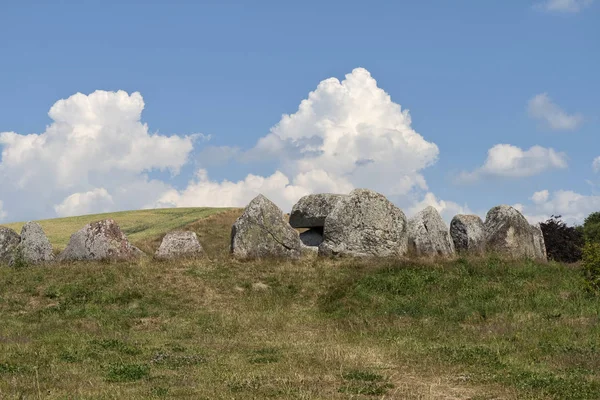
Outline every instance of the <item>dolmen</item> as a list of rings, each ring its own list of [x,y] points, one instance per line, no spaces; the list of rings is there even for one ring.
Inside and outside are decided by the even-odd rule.
[[[13,230],[5,227],[0,227],[0,263],[13,265],[17,262],[22,262],[28,265],[45,263],[53,261],[54,257],[52,247],[47,237],[39,223],[30,221],[23,226],[20,235]]]
[[[143,255],[142,251],[131,245],[124,233],[113,219],[107,219],[88,224],[71,236],[68,245],[58,257],[58,261],[80,261],[85,260],[92,261],[107,260],[120,261],[118,260],[129,261],[134,260]]]
[[[303,196],[293,207],[287,221],[281,209],[261,194],[253,199],[232,227],[230,251],[236,259],[247,259],[273,257],[297,259],[306,254],[316,254],[326,257],[348,256],[353,257],[402,258],[407,256],[452,258],[457,254],[483,255],[488,253],[501,254],[510,258],[530,258],[538,260],[547,260],[543,235],[539,225],[530,225],[522,214],[513,207],[503,205],[492,208],[487,214],[485,222],[477,215],[455,215],[449,228],[434,207],[427,207],[408,220],[403,212],[381,194],[367,189],[355,189],[347,195],[325,193]],[[299,234],[298,229],[305,229]]]

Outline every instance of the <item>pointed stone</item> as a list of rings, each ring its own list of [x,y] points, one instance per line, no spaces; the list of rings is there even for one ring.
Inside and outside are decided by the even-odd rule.
[[[43,229],[39,223],[35,222],[27,222],[23,227],[21,233],[21,240],[19,247],[23,260],[27,263],[35,264],[40,263],[53,261],[54,257],[52,247]]]
[[[415,255],[431,257],[436,256],[449,257],[454,255],[455,249],[448,228],[438,212],[434,207],[428,206],[408,221],[408,229],[409,251],[413,251]]]

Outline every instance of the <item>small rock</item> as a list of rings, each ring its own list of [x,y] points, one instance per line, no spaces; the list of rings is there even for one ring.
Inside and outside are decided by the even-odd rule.
[[[295,228],[311,228],[315,227],[322,228],[326,218],[333,209],[339,200],[346,196],[345,195],[324,193],[322,194],[313,194],[302,197],[293,207],[289,220],[290,225]]]
[[[0,227],[0,264],[11,264],[13,260],[17,247],[19,244],[21,239],[19,235],[13,230],[9,228],[4,227]]]
[[[264,291],[269,289],[269,286],[266,284],[261,282],[257,282],[252,284],[252,289],[256,291]]]
[[[140,257],[143,253],[138,249],[130,244],[128,240],[115,221],[111,219],[107,219],[89,224],[71,236],[69,243],[63,252],[59,255],[58,260],[63,261],[86,260],[132,260]]]
[[[323,228],[313,228],[304,232],[299,235],[301,240],[304,245],[309,247],[316,246],[318,247],[323,241]]]
[[[51,245],[41,226],[36,222],[28,222],[23,227],[21,233],[21,240],[19,247],[23,258],[25,262],[34,264],[53,261],[54,257]]]
[[[451,238],[447,227],[437,210],[433,206],[428,206],[408,221],[408,241],[412,251],[418,256],[452,256],[455,251],[453,242]]]
[[[155,258],[159,259],[190,258],[203,256],[204,252],[202,247],[195,232],[187,231],[175,231],[167,234],[163,239],[160,246],[155,254]]]
[[[284,219],[283,212],[273,203],[263,195],[259,195],[251,201],[242,214],[233,225],[231,235],[231,252],[236,259],[248,259],[270,257],[278,257],[298,259],[303,255],[302,244],[297,231]]]
[[[324,240],[319,247],[319,255],[326,256],[383,257],[393,257],[406,255],[407,249],[407,224],[405,214],[381,194],[367,189],[355,189],[348,195],[339,200],[334,208],[325,220],[324,231]]]
[[[480,217],[476,215],[456,215],[452,220],[450,226],[450,234],[453,240],[455,246],[455,250],[460,253],[467,253],[477,255],[482,255],[485,251],[485,235],[484,224]]]

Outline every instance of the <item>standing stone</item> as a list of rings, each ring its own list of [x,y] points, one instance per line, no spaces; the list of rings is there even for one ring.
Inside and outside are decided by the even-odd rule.
[[[21,240],[19,235],[13,230],[9,228],[4,227],[0,227],[0,264],[5,264],[7,265],[12,263],[17,247]]]
[[[394,257],[406,255],[407,249],[407,224],[405,214],[381,194],[367,189],[356,189],[340,200],[325,220],[324,231],[324,241],[319,247],[319,255],[327,256],[386,257]]]
[[[535,254],[534,255],[536,259],[540,260],[547,261],[547,256],[544,237],[539,223],[531,224],[532,233],[533,237]]]
[[[285,219],[282,211],[273,203],[262,195],[257,195],[248,205],[241,216],[237,219],[232,228],[230,250],[234,257],[240,259],[249,259],[270,257],[299,258],[303,255],[303,246],[298,233]]]
[[[21,233],[21,240],[19,247],[24,261],[33,264],[53,261],[54,257],[51,245],[41,226],[36,222],[27,222],[23,227]]]
[[[418,256],[441,256],[445,257],[452,256],[455,251],[453,242],[450,236],[448,228],[438,212],[434,207],[428,206],[408,221],[408,232],[409,250]]]
[[[130,244],[126,236],[121,230],[114,220],[110,219],[95,222],[87,225],[71,236],[69,243],[63,252],[59,255],[58,259],[62,261],[87,260],[132,260],[144,254],[140,250]]]
[[[300,238],[302,242],[305,246],[319,246],[323,241],[323,228],[312,228],[300,234]]]
[[[486,249],[490,252],[494,252],[502,254],[511,258],[535,258],[535,252],[533,236],[531,227],[525,218],[519,211],[512,207],[507,205],[501,205],[492,208],[488,211],[485,222]]]
[[[293,206],[289,221],[290,225],[295,228],[304,228],[323,227],[326,217],[328,216],[340,199],[346,196],[344,195],[324,193],[325,194],[312,194],[303,197]]]
[[[155,254],[155,258],[165,260],[179,258],[193,258],[202,256],[204,252],[202,247],[198,240],[197,234],[195,232],[187,231],[175,231],[167,234],[163,239],[160,246]]]
[[[476,215],[456,215],[452,220],[450,226],[450,232],[456,251],[460,253],[468,253],[478,255],[485,253],[485,233],[484,224],[480,217]]]

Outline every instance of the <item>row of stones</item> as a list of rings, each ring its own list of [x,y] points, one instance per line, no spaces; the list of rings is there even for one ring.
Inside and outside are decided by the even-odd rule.
[[[56,257],[56,261],[99,260],[132,260],[144,255],[142,251],[131,244],[114,220],[108,219],[89,224],[71,236],[70,240],[65,250]],[[14,230],[0,226],[0,263],[13,265],[20,260],[28,264],[48,263],[55,260],[51,245],[41,226],[35,222],[29,222],[23,226],[20,236]],[[182,257],[195,257],[202,256],[204,252],[195,232],[183,231],[176,231],[167,234],[163,239],[160,246],[153,256],[158,259],[170,259]]]
[[[385,257],[402,257],[407,255],[426,256],[451,256],[457,252],[480,254],[494,252],[517,258],[528,258],[547,260],[543,236],[539,226],[530,225],[521,213],[512,207],[503,205],[492,208],[487,214],[485,224],[477,215],[458,215],[453,218],[449,229],[435,208],[427,207],[409,220],[402,211],[382,195],[368,189],[356,189],[348,195],[320,194],[304,196],[293,208],[288,222],[280,209],[264,196],[260,195],[253,199],[233,226],[231,237],[231,251],[234,256],[241,259],[271,257],[283,257],[298,258],[305,254],[317,253],[324,256]],[[297,228],[309,228],[304,232],[298,235]]]

